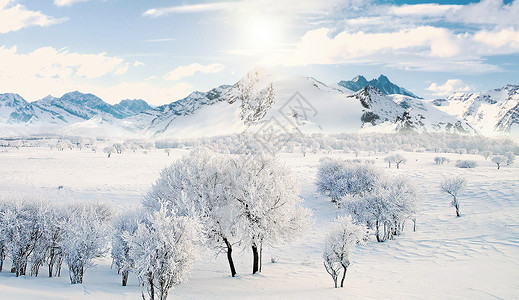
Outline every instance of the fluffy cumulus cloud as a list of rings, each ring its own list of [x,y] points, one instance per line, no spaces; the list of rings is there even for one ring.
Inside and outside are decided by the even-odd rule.
[[[19,30],[26,27],[33,26],[47,26],[60,23],[66,20],[61,18],[60,19],[51,17],[44,14],[42,12],[29,10],[26,6],[18,3],[14,0],[0,0],[0,33],[5,33]]]
[[[205,73],[216,73],[220,72],[224,69],[224,65],[217,63],[206,65],[202,65],[198,63],[194,63],[192,64],[178,67],[172,71],[168,72],[163,78],[164,80],[175,81],[179,80],[183,78],[193,76],[196,72]]]
[[[441,97],[447,96],[454,92],[467,92],[471,90],[472,88],[468,85],[465,84],[462,80],[458,79],[449,79],[443,84],[433,83],[426,89],[430,91],[431,91],[434,96],[443,96]]]

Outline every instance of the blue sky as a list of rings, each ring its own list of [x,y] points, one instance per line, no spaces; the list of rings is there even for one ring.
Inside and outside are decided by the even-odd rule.
[[[195,90],[206,90],[222,84],[233,84],[249,70],[259,65],[283,72],[312,76],[327,83],[350,79],[359,73],[370,79],[385,74],[394,82],[425,98],[443,97],[453,91],[476,91],[497,88],[509,83],[519,84],[519,0],[511,1],[488,0],[480,1],[424,1],[302,0],[173,1],[145,0],[0,0],[0,93],[15,91],[31,102],[50,94],[56,97],[73,90],[94,93],[112,104],[126,98],[142,98],[155,105],[172,102]]]

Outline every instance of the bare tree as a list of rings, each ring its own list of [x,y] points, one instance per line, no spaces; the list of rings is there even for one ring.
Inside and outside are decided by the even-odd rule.
[[[460,213],[459,210],[460,206],[458,196],[466,187],[466,182],[465,178],[461,177],[455,177],[451,178],[447,178],[442,181],[440,185],[440,187],[441,191],[447,193],[453,197],[453,201],[452,199],[451,205],[455,207],[457,217],[460,217]]]

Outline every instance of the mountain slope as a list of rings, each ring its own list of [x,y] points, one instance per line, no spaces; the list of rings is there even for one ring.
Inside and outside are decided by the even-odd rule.
[[[497,133],[504,133],[519,132],[519,85],[508,85],[502,88],[488,91],[475,93],[464,93],[458,92],[451,95],[445,99],[437,99],[431,102],[439,109],[469,123],[480,133],[490,135]]]

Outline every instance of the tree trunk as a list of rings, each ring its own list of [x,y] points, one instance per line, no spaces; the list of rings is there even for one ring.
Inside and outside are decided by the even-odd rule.
[[[236,276],[236,272],[232,256],[232,245],[228,240],[224,238],[224,241],[226,245],[227,249],[227,257],[231,273],[231,276],[234,277]]]
[[[263,272],[262,271],[262,243],[260,243],[259,254],[259,273]]]
[[[5,249],[3,244],[1,245],[0,246],[0,272],[2,272],[3,268],[3,266],[5,258]]]
[[[347,271],[347,267],[343,266],[343,275],[341,281],[340,287],[342,288],[343,287],[346,274]]]
[[[122,270],[122,286],[127,286],[127,284],[129,272],[128,270],[124,270],[123,272]]]
[[[381,242],[380,235],[379,224],[378,219],[375,224],[376,230],[376,236],[377,242]]]
[[[259,269],[259,260],[258,247],[254,244],[252,245],[253,259],[253,269],[252,274],[254,274],[258,273]]]

